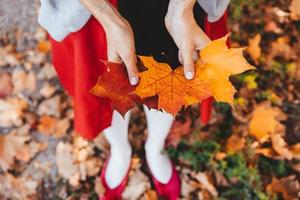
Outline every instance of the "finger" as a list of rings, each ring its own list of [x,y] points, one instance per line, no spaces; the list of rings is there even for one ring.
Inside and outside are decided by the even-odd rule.
[[[189,80],[193,79],[194,75],[194,70],[193,53],[193,49],[189,47],[190,48],[186,48],[182,50],[183,62],[184,68],[184,72],[185,78]]]
[[[199,57],[199,51],[195,50],[193,52],[193,62],[196,63]]]
[[[183,65],[183,58],[181,50],[178,50],[178,58],[179,62]]]
[[[108,54],[108,61],[111,62],[118,63],[122,63],[122,59],[120,57],[117,53],[118,52],[113,52],[109,51]]]
[[[121,58],[125,64],[125,65],[127,69],[128,77],[131,85],[137,85],[138,83],[138,71],[137,66],[136,64],[137,60],[136,56],[134,52],[129,52],[131,53],[128,53],[123,56],[121,56]]]

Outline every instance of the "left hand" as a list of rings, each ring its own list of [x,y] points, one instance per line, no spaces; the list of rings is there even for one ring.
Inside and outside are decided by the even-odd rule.
[[[206,35],[196,22],[194,17],[193,10],[196,0],[170,0],[167,14],[165,18],[165,24],[168,31],[174,40],[179,49],[179,59],[183,64],[184,68],[184,72],[186,79],[192,79],[194,76],[194,61],[198,59],[198,51],[205,47],[210,41],[209,37]]]

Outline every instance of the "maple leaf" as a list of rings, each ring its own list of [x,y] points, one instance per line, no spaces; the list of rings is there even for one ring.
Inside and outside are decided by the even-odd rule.
[[[200,51],[200,58],[196,64],[196,70],[199,69],[199,76],[201,80],[210,80],[210,86],[212,95],[216,101],[226,102],[233,106],[233,97],[236,91],[235,89],[229,80],[229,76],[239,74],[251,69],[255,69],[255,67],[249,64],[243,56],[243,52],[246,48],[228,48],[226,44],[227,39],[228,35],[224,37],[214,41],[208,44],[204,49]]]
[[[14,162],[15,158],[19,160],[28,161],[30,160],[29,146],[25,143],[30,139],[28,135],[22,136],[17,135],[17,131],[12,131],[11,133],[5,136],[0,136],[0,168],[5,172],[10,169],[11,166]]]
[[[247,49],[247,51],[253,60],[254,60],[255,64],[258,64],[258,59],[260,58],[261,54],[260,41],[261,43],[261,36],[262,35],[258,34],[253,38],[251,38],[248,40],[249,46]]]
[[[229,152],[236,152],[241,150],[245,148],[246,143],[246,139],[245,138],[235,134],[234,134],[230,136],[227,141],[226,146],[226,150]]]
[[[267,191],[271,193],[270,194],[276,193],[280,193],[282,194],[284,199],[293,200],[299,199],[298,198],[298,193],[300,189],[300,186],[299,181],[298,181],[296,176],[295,175],[291,175],[291,176],[281,178],[279,180],[275,177],[272,178],[272,182],[266,187]]]
[[[145,98],[153,96],[158,95],[158,109],[162,109],[174,115],[181,109],[182,105],[190,105],[198,101],[202,101],[211,95],[209,89],[209,85],[207,81],[197,78],[199,75],[196,70],[195,77],[193,80],[186,80],[183,74],[183,67],[180,67],[173,71],[170,66],[166,63],[159,63],[152,58],[153,57],[139,56],[145,66],[148,70],[144,72],[140,73],[140,82],[135,91],[135,93],[142,98]]]
[[[279,109],[271,106],[270,102],[264,102],[260,104],[253,111],[251,120],[249,124],[249,134],[254,137],[261,143],[263,143],[269,139],[271,135],[284,133],[284,127],[280,122],[279,120],[283,120],[286,119],[286,115]]]
[[[187,120],[183,122],[182,122],[178,120],[174,121],[174,122],[169,133],[167,140],[167,146],[172,145],[176,147],[179,143],[183,136],[185,136],[191,133],[191,126],[192,122],[191,118],[187,118]]]
[[[96,96],[103,97],[107,97],[111,99],[112,103],[112,108],[117,111],[124,116],[127,112],[129,110],[135,106],[135,101],[134,96],[130,93],[134,91],[135,87],[130,85],[127,74],[126,69],[124,64],[112,63],[113,62],[102,61],[107,66],[107,70],[104,74],[99,76],[97,84],[89,91]]]

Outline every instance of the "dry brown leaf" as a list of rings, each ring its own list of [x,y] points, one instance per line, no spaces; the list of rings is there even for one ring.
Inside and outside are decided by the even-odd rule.
[[[272,134],[271,136],[272,146],[275,152],[279,155],[288,160],[291,160],[293,158],[293,154],[290,150],[288,145],[285,141],[280,134]]]
[[[217,197],[218,196],[218,192],[215,187],[209,180],[208,176],[204,173],[200,172],[198,173],[193,177],[198,181],[199,181],[204,188],[203,189],[207,190],[213,197]]]
[[[291,147],[292,154],[293,152],[293,157],[298,160],[300,160],[300,143],[296,144]]]
[[[34,73],[34,72],[31,71],[27,73],[23,69],[17,68],[13,71],[12,76],[12,81],[14,89],[12,93],[17,94],[21,92],[27,92],[31,93],[35,91],[36,89],[36,77]]]
[[[37,127],[37,130],[42,133],[51,135],[59,138],[65,136],[70,126],[70,122],[68,118],[62,119],[60,120],[54,117],[48,116],[43,116],[39,119],[39,123]]]
[[[5,127],[16,126],[18,126],[22,125],[22,117],[24,116],[24,112],[27,107],[28,107],[27,103],[23,100],[15,97],[10,97],[12,98],[8,98],[5,100],[0,99],[0,126]]]
[[[5,199],[22,200],[31,200],[36,198],[32,198],[36,193],[37,191],[38,183],[30,177],[23,176],[19,177],[14,176],[9,173],[5,173],[0,175],[0,183],[1,181],[0,187],[0,191],[1,197],[4,197]]]
[[[11,77],[9,73],[0,73],[0,98],[5,97],[11,94],[13,90],[13,86],[11,81]]]
[[[246,139],[243,137],[233,134],[228,138],[226,145],[226,148],[227,152],[236,152],[241,150],[245,147]]]
[[[281,133],[285,133],[284,132],[285,127],[281,124],[279,120],[283,120],[286,119],[286,115],[279,109],[271,106],[270,102],[264,102],[255,107],[255,108],[252,114],[252,117],[249,124],[249,134],[254,137],[260,142],[263,143],[269,139],[271,134]]]
[[[255,153],[258,154],[265,155],[263,156],[271,158],[275,159],[274,158],[282,159],[284,158],[280,158],[276,157],[277,155],[275,151],[271,148],[257,148],[259,149],[255,149]]]
[[[292,0],[292,1],[289,8],[291,13],[291,18],[294,20],[299,20],[300,18],[300,0]]]
[[[57,77],[57,74],[53,65],[49,63],[46,63],[38,74],[37,77],[37,78],[41,80],[42,79],[50,80],[51,79]]]
[[[181,177],[180,175],[181,181],[181,194],[185,199],[189,199],[190,193],[198,189],[197,183],[193,180],[190,179],[191,169],[183,167],[180,171],[181,173]]]
[[[145,200],[158,200],[158,195],[156,191],[154,190],[147,190],[144,196],[145,198]]]
[[[278,56],[282,57],[286,59],[296,59],[297,57],[297,56],[294,50],[289,43],[290,41],[290,39],[288,37],[284,36],[282,37],[280,37],[276,40],[271,43],[271,48],[269,53],[267,56],[267,63],[272,63],[273,59]]]
[[[299,199],[299,195],[300,187],[299,181],[295,175],[290,175],[292,176],[285,177],[278,180],[277,178],[273,177],[272,181],[266,188],[271,194],[274,193],[280,193],[282,194],[284,199],[289,200],[297,200]]]
[[[73,144],[61,142],[59,142],[56,148],[56,162],[58,169],[58,171],[61,176],[69,181],[70,185],[75,186],[79,186],[81,180],[84,181],[89,176],[94,176],[99,172],[102,165],[100,158],[93,156],[94,152],[92,147],[87,141],[80,137],[74,137],[73,140]]]
[[[103,196],[105,192],[105,188],[102,183],[101,178],[100,176],[97,176],[95,180],[95,185],[94,189],[95,191],[98,195],[99,196]]]
[[[258,59],[260,58],[261,54],[260,41],[261,43],[261,36],[262,35],[258,34],[253,38],[250,38],[248,41],[249,47],[248,45],[247,52],[248,52],[255,63],[256,64],[258,64]]]
[[[51,97],[55,92],[56,90],[56,88],[48,83],[47,81],[40,90],[41,91],[39,91],[41,95],[47,98]]]
[[[121,197],[127,200],[135,200],[142,196],[145,192],[151,188],[150,181],[149,183],[149,179],[139,168],[134,170],[133,170],[130,172],[129,181]]]
[[[62,105],[61,96],[57,95],[49,99],[47,99],[45,100],[40,103],[37,110],[37,114],[42,115],[54,116],[58,118],[60,118],[61,113],[62,109]]]
[[[24,161],[26,162],[30,160],[30,151],[29,147],[26,143],[30,138],[28,135],[24,136],[20,136],[16,134],[16,131],[14,131],[4,136],[0,136],[0,166],[2,170],[6,172],[6,171],[10,169],[11,165],[14,164],[15,159]]]
[[[191,132],[191,126],[192,120],[190,118],[186,118],[188,119],[184,122],[178,121],[174,121],[174,122],[171,129],[167,139],[167,145],[170,145],[177,146],[180,141],[182,138],[183,137],[187,135]]]
[[[14,49],[13,45],[8,45],[3,48],[0,48],[0,67],[6,65],[15,66],[20,64],[19,58],[15,52],[14,53]]]

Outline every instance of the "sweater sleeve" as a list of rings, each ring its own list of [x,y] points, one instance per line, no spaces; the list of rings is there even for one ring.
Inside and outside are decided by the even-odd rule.
[[[42,27],[46,29],[53,39],[60,42],[68,35],[73,32],[80,30],[87,22],[91,16],[91,13],[81,4],[79,0],[40,0],[41,5],[38,18],[38,22]]]
[[[207,13],[208,17],[208,21],[211,22],[215,22],[219,20],[222,17],[230,2],[230,0],[197,0],[200,5],[204,10]]]

